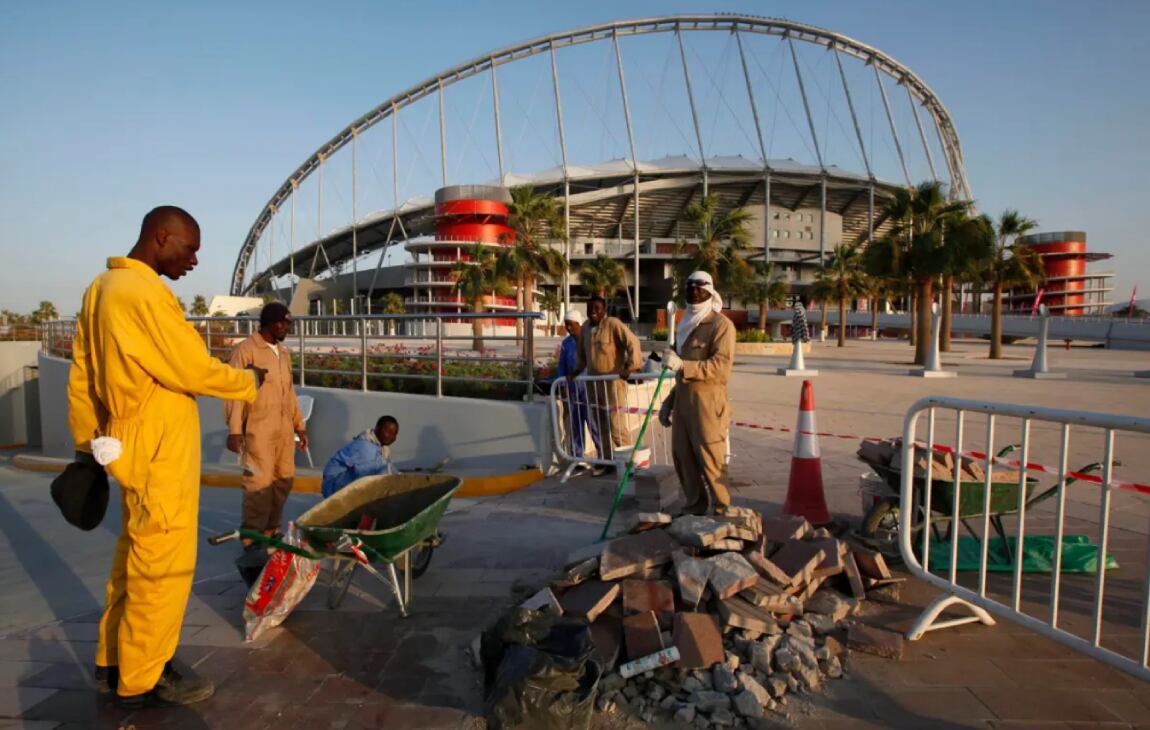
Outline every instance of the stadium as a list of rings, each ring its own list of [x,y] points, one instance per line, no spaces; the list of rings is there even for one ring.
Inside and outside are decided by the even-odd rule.
[[[744,208],[750,213],[751,260],[769,260],[786,278],[793,294],[801,293],[836,244],[863,242],[890,229],[882,208],[897,189],[926,180],[941,181],[952,198],[974,199],[965,175],[957,130],[941,99],[912,70],[877,48],[830,30],[785,20],[738,15],[692,15],[614,22],[533,39],[455,66],[387,99],[334,135],[292,172],[260,210],[239,252],[230,289],[233,296],[280,294],[301,314],[379,312],[383,297],[399,293],[409,311],[451,312],[469,308],[454,291],[449,268],[476,242],[499,246],[506,226],[506,189],[525,184],[558,200],[567,240],[552,242],[571,262],[567,278],[541,280],[571,307],[587,296],[579,285],[580,266],[603,253],[627,268],[627,312],[634,323],[652,325],[672,292],[671,265],[678,242],[689,243],[698,232],[682,219],[685,208],[713,193],[721,209]],[[514,300],[492,295],[489,309],[514,308]]]

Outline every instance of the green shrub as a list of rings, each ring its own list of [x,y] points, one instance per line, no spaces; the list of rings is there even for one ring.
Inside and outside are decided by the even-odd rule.
[[[668,329],[664,327],[657,327],[650,332],[649,339],[653,341],[667,341],[669,333]]]
[[[746,329],[737,331],[736,341],[740,343],[765,343],[771,341],[770,335],[759,329]]]

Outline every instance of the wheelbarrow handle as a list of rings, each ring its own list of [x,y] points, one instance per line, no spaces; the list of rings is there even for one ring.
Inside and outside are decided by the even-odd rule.
[[[233,530],[228,532],[222,533],[208,537],[207,540],[208,544],[214,546],[240,539],[241,535],[239,530]]]

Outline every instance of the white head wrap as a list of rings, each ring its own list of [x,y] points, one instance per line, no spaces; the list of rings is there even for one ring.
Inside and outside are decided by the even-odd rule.
[[[568,309],[564,316],[564,322],[570,322],[581,325],[584,323],[584,316],[581,311],[574,309]]]
[[[723,300],[714,287],[711,275],[704,271],[695,271],[687,277],[687,282],[701,282],[704,290],[710,293],[710,299],[698,304],[688,303],[683,317],[676,328],[676,348],[681,351],[683,344],[691,333],[710,312],[721,312],[723,305]]]

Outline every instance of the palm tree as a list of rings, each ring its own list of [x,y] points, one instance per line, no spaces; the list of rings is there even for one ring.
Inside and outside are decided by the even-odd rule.
[[[453,291],[470,304],[472,312],[479,313],[484,311],[484,297],[505,288],[496,266],[496,257],[492,249],[476,242],[468,252],[468,260],[458,260],[452,267],[452,273],[455,278]],[[482,337],[482,320],[476,317],[472,322],[473,340],[472,349],[480,352],[484,349]]]
[[[54,320],[58,318],[58,310],[52,302],[47,300],[41,301],[37,310],[32,314],[32,321],[38,324]]]
[[[589,295],[599,295],[609,299],[614,298],[619,290],[623,290],[626,296],[628,308],[634,320],[636,317],[629,288],[627,287],[625,270],[622,264],[602,252],[593,259],[584,263],[580,270],[580,284]]]
[[[562,305],[562,300],[557,289],[547,289],[541,295],[539,301],[540,310],[547,314],[547,323],[551,337],[556,335],[555,324],[558,320]]]
[[[941,182],[926,181],[911,189],[899,190],[886,209],[888,217],[895,221],[892,239],[904,238],[905,269],[914,287],[916,306],[915,364],[925,364],[930,340],[931,319],[935,280],[947,271],[948,257],[944,247],[946,229],[964,216],[971,206],[967,201],[947,201]]]
[[[955,282],[972,282],[982,275],[986,262],[994,249],[994,238],[993,227],[984,216],[969,217],[964,213],[947,223],[943,247],[947,259],[943,279],[942,306],[940,328],[940,351],[951,351],[953,297]]]
[[[698,242],[693,251],[687,251],[687,242],[680,240],[676,246],[676,259],[683,255],[686,259],[679,268],[679,278],[685,278],[691,271],[705,271],[712,275],[718,288],[730,292],[742,291],[751,275],[750,266],[740,253],[749,247],[751,235],[748,228],[750,213],[744,208],[735,208],[720,212],[718,198],[714,193],[710,193],[701,200],[688,206],[683,215],[683,220],[698,228]]]
[[[396,292],[389,292],[381,299],[381,312],[386,315],[399,315],[406,313],[406,306],[402,295]],[[394,335],[396,330],[396,320],[388,320],[388,327],[389,334]]]
[[[837,295],[832,282],[826,275],[825,269],[818,272],[807,290],[808,297],[813,302],[817,301],[820,306],[820,330],[825,331],[828,326],[828,307],[831,300]]]
[[[1038,222],[1023,216],[1016,210],[1006,210],[1001,215],[994,229],[996,244],[993,254],[986,266],[987,277],[993,288],[990,359],[1002,358],[1002,333],[1003,295],[1005,290],[1011,288],[1037,288],[1045,279],[1040,257],[1029,247],[1017,244],[1017,238],[1036,227]]]
[[[181,311],[186,313],[187,308],[185,302],[181,297],[177,297],[177,302]]]
[[[548,195],[536,193],[533,185],[524,185],[510,189],[512,202],[508,205],[509,215],[509,224],[515,233],[515,244],[504,251],[503,271],[517,283],[520,308],[524,311],[534,311],[534,292],[539,274],[553,276],[566,273],[568,262],[561,252],[546,245],[549,240],[566,240],[563,214],[556,199]]]
[[[784,307],[791,288],[781,272],[776,270],[775,264],[769,262],[759,261],[752,268],[752,275],[740,295],[745,301],[758,305],[761,328],[765,335],[769,330],[767,315],[769,307],[779,308]]]
[[[849,244],[841,244],[835,247],[825,268],[820,272],[819,276],[831,290],[834,298],[838,302],[839,323],[837,347],[844,347],[846,339],[846,306],[848,301],[863,291],[865,278],[861,253],[856,245]]]
[[[210,310],[207,301],[203,295],[198,294],[194,296],[190,312],[192,316],[200,317],[207,316]]]
[[[866,268],[864,265],[864,275],[860,289],[860,293],[866,296],[871,316],[871,340],[877,340],[879,305],[880,301],[886,299],[890,292],[890,281],[882,276],[877,276],[866,272]]]

